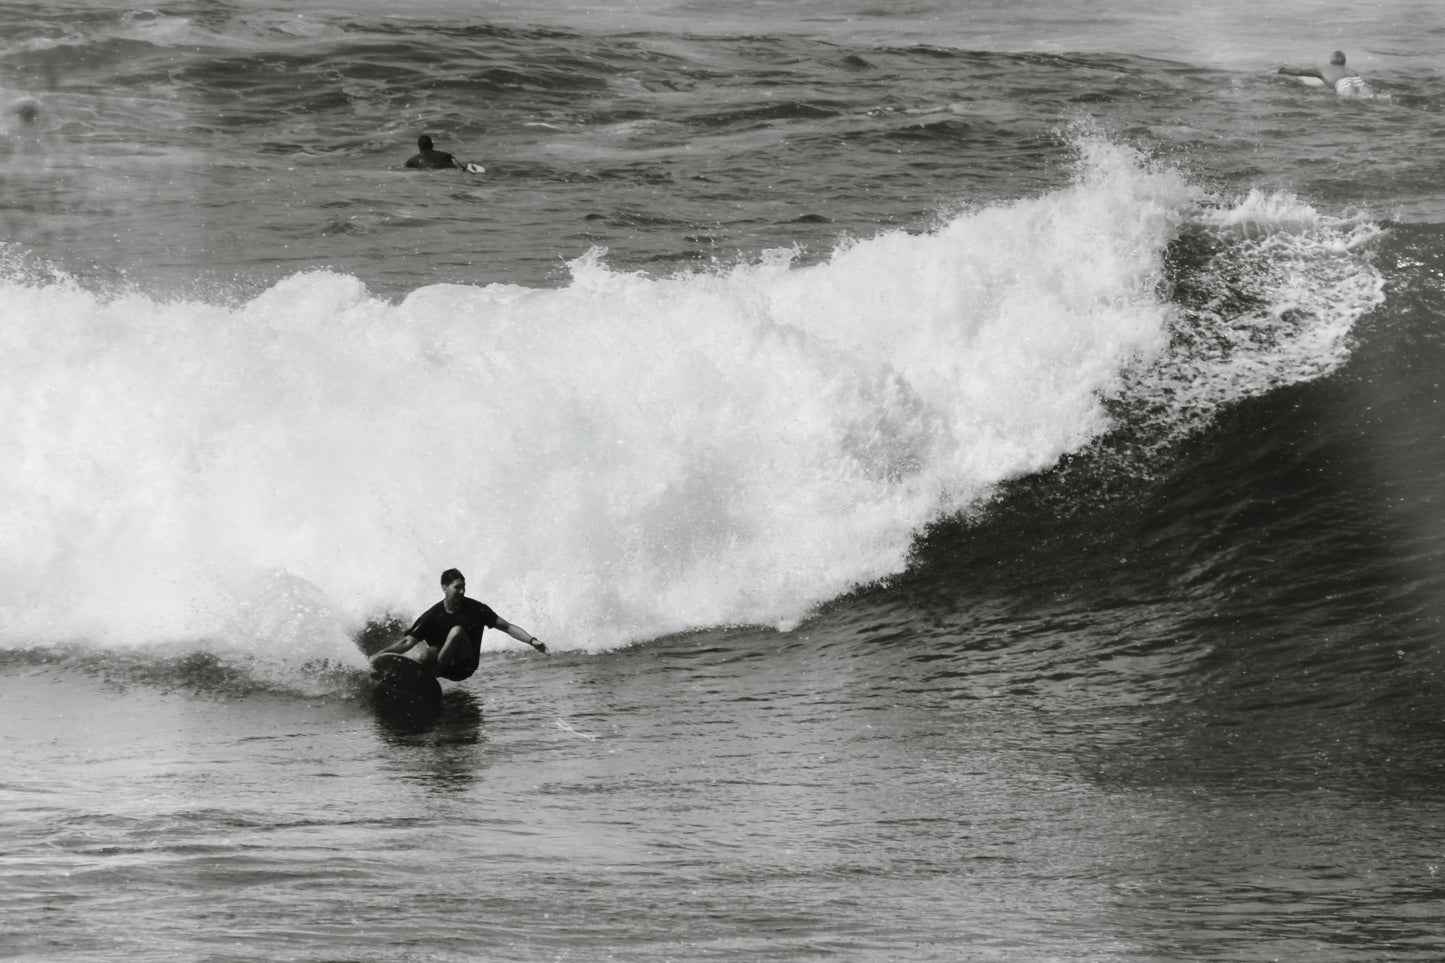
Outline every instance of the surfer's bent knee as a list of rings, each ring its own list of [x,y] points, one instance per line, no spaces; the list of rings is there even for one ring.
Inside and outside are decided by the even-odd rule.
[[[456,661],[459,656],[463,656],[470,647],[470,637],[463,626],[454,626],[449,632],[440,650],[440,655],[446,655],[449,662]]]
[[[469,635],[462,626],[454,626],[450,631],[438,655],[437,664],[437,675],[453,681],[460,681],[471,676],[477,669],[479,662],[479,655],[472,646]]]

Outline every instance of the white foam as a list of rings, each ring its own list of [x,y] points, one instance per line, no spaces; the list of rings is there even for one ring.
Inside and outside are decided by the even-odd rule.
[[[431,285],[396,304],[371,296],[357,278],[322,272],[294,276],[246,304],[156,300],[12,273],[0,283],[0,347],[8,367],[0,388],[0,513],[0,637],[6,645],[81,637],[109,645],[182,638],[333,654],[360,620],[389,610],[410,616],[437,597],[437,573],[459,565],[476,595],[558,648],[600,649],[687,628],[741,622],[790,625],[821,601],[901,569],[921,525],[984,500],[1000,481],[1047,467],[1110,428],[1101,398],[1139,388],[1136,373],[1164,355],[1173,307],[1158,298],[1163,251],[1185,220],[1200,217],[1199,196],[1174,172],[1153,169],[1129,150],[1085,137],[1077,184],[1046,196],[961,214],[929,235],[893,233],[847,245],[825,263],[797,268],[786,251],[729,270],[659,279],[609,269],[601,251],[575,262],[571,284],[557,290]],[[298,605],[312,616],[255,615],[269,604]],[[271,577],[310,588],[276,595]],[[1299,202],[1279,198],[1286,217],[1299,213]]]

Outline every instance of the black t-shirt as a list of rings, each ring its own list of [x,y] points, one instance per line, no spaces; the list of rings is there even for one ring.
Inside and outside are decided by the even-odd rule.
[[[453,627],[460,625],[465,629],[474,647],[479,647],[484,628],[497,628],[498,616],[490,607],[469,597],[462,597],[455,613],[446,611],[444,601],[439,601],[420,616],[406,634],[422,640],[435,647],[441,648]]]
[[[434,149],[428,149],[419,152],[407,160],[404,166],[408,168],[433,169],[440,169],[456,167],[460,167],[452,154]]]

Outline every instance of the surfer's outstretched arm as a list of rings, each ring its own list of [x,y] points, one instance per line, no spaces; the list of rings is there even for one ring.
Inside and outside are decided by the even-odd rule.
[[[547,654],[547,647],[528,631],[514,624],[508,623],[498,615],[495,626],[500,630],[505,632],[518,641],[531,646],[540,653]]]
[[[1283,74],[1294,76],[1305,76],[1314,77],[1324,81],[1323,73],[1317,67],[1310,67],[1302,68],[1287,66],[1281,66],[1277,72]]]

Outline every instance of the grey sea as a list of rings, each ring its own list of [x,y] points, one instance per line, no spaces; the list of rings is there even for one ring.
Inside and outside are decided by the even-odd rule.
[[[1009,963],[1370,963],[1445,959],[1445,193],[1444,15],[1434,2],[1213,3],[792,0],[338,3],[9,1],[0,24],[0,959],[27,961],[1005,961]],[[374,701],[366,657],[440,597],[439,572],[457,566],[479,599],[548,643],[547,657],[489,631],[476,676],[446,686],[439,713],[395,712]],[[1323,63],[1339,48],[1375,96],[1347,98],[1276,71]],[[420,135],[485,172],[404,170]]]

